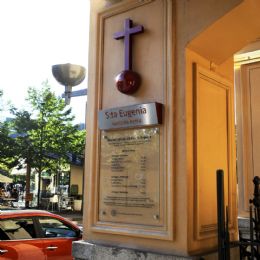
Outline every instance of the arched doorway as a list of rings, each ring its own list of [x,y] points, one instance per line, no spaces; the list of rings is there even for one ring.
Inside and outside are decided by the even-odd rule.
[[[235,114],[229,120],[235,120],[236,150],[237,163],[236,163],[238,186],[238,214],[243,216],[247,214],[248,206],[248,201],[253,195],[253,185],[252,180],[255,175],[260,175],[260,162],[258,168],[258,163],[257,159],[260,155],[260,142],[257,134],[260,133],[260,127],[258,131],[258,125],[260,126],[260,111],[258,116],[258,104],[257,102],[258,92],[257,88],[258,84],[258,69],[260,57],[258,50],[260,50],[260,45],[259,41],[260,35],[260,22],[259,17],[260,1],[254,0],[245,0],[206,29],[190,42],[187,47],[187,59],[190,63],[192,61],[219,76],[233,83],[235,95]],[[228,177],[228,182],[235,180]],[[188,67],[187,76],[191,73]],[[249,71],[254,71],[254,76],[251,72],[249,76]],[[236,67],[236,73],[233,72]],[[253,79],[254,84],[251,84]]]

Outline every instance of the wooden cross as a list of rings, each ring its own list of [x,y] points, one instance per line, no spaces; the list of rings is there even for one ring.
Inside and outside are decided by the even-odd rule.
[[[114,33],[113,37],[117,40],[120,39],[124,38],[124,48],[125,46],[124,55],[124,62],[125,62],[124,66],[124,70],[132,70],[132,35],[142,33],[143,31],[143,27],[142,25],[138,25],[134,27],[132,27],[132,20],[130,19],[126,19],[124,23],[124,29],[123,31]]]
[[[117,40],[120,39],[124,38],[124,70],[119,73],[116,77],[116,86],[118,90],[122,93],[127,94],[133,94],[139,87],[141,83],[141,79],[140,75],[132,70],[132,35],[140,33],[144,32],[143,31],[143,27],[142,25],[138,25],[134,27],[132,27],[132,20],[128,19],[126,19],[124,23],[124,29],[123,31],[114,33],[113,38]]]

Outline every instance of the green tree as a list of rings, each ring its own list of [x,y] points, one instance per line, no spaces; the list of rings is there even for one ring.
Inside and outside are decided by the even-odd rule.
[[[10,131],[9,124],[6,122],[0,122],[0,148],[1,146],[0,153],[0,167],[5,170],[7,170],[15,166],[18,162],[19,157],[18,154],[19,154],[18,149],[19,149],[17,145],[16,140],[10,137],[11,133]]]
[[[10,126],[9,122],[0,122],[0,148],[1,146],[0,153],[0,168],[4,170],[8,170],[17,164],[19,158],[18,155],[17,151],[18,147],[15,140],[10,136],[11,134]],[[3,99],[2,101],[3,92],[4,91],[0,90],[0,112],[2,112],[3,108]]]
[[[74,117],[70,108],[66,106],[64,100],[60,98],[57,98],[50,88],[47,80],[42,85],[42,89],[38,90],[31,87],[28,91],[28,97],[27,99],[32,109],[31,113],[24,111],[19,111],[13,107],[12,111],[16,118],[13,122],[15,131],[19,134],[18,139],[23,151],[21,154],[22,158],[25,158],[27,163],[39,173],[38,204],[39,206],[41,173],[44,171],[48,171],[59,172],[60,167],[69,161],[68,153],[75,153],[83,155],[85,143],[85,131],[78,130],[78,126],[73,124]]]
[[[15,166],[19,168],[24,166],[24,162],[27,166],[26,169],[26,195],[30,193],[31,166],[33,164],[34,150],[33,144],[30,137],[29,132],[30,131],[37,128],[37,125],[36,120],[32,119],[31,115],[32,114],[27,111],[23,110],[19,111],[15,108],[13,106],[10,110],[10,112],[15,116],[14,118],[11,122],[11,127],[14,133],[15,140],[18,148],[16,150],[19,160]],[[26,201],[26,207],[29,207],[29,201]]]
[[[66,106],[64,100],[56,97],[54,93],[50,89],[48,82],[44,82],[41,90],[40,91],[33,88],[30,88],[28,92],[28,100],[30,103],[35,114],[37,127],[28,132],[35,147],[35,154],[41,154],[43,158],[41,160],[38,155],[34,159],[34,166],[36,169],[40,167],[45,168],[52,169],[53,160],[52,155],[54,155],[64,162],[69,162],[68,152],[82,154],[84,150],[85,138],[85,131],[78,131],[78,125],[72,124],[75,117],[72,113],[71,108]]]

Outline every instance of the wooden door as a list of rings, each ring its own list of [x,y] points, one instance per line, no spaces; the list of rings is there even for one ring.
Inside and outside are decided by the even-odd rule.
[[[237,143],[238,145],[237,156],[238,177],[239,183],[238,187],[239,191],[239,203],[240,215],[244,214],[248,211],[249,203],[249,199],[253,198],[253,183],[252,181],[255,176],[260,176],[260,62],[255,62],[242,65],[241,67],[236,86],[237,94]]]
[[[200,241],[205,241],[210,238],[216,238],[217,230],[217,216],[216,212],[217,208],[216,191],[216,171],[221,168],[224,172],[225,192],[225,204],[228,206],[230,219],[230,232],[234,233],[236,222],[236,197],[235,193],[236,189],[235,162],[234,108],[233,97],[233,84],[222,76],[198,65],[194,63],[193,68],[194,104],[194,184],[194,215],[196,223],[194,227],[195,238]]]

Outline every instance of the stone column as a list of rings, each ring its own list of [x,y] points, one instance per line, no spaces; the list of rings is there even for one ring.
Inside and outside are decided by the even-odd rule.
[[[232,85],[218,75],[204,70],[203,65],[210,64],[208,60],[187,49],[188,43],[205,28],[224,14],[240,1],[220,1],[219,9],[209,8],[215,1],[192,0],[188,1],[154,0],[99,1],[93,0],[91,14],[89,69],[88,111],[87,118],[86,173],[84,213],[84,240],[73,244],[73,255],[78,259],[106,259],[131,259],[135,257],[151,259],[196,259],[195,255],[206,255],[207,252],[216,250],[217,245],[216,200],[215,171],[220,167],[225,168],[227,175],[226,180],[233,182],[235,177],[234,167],[234,142],[232,135],[233,125],[226,122],[233,117],[233,111],[227,109],[232,103]],[[132,69],[141,76],[141,85],[136,91],[129,93],[120,93],[114,78],[124,70],[124,38],[117,40],[113,38],[115,33],[125,30],[124,24],[127,19],[131,19],[133,27],[143,25],[143,33],[133,36],[132,41]],[[236,202],[234,196],[236,187],[227,184],[227,201],[233,208]],[[149,125],[151,107],[162,105],[162,111],[153,110],[159,120]],[[231,221],[231,239],[236,238],[235,215],[234,210]],[[206,147],[212,147],[211,140],[218,145],[216,151],[222,155],[217,157],[212,148],[208,153]],[[209,132],[212,126],[218,126],[215,119],[226,126]],[[209,82],[216,78],[217,83],[213,87]],[[130,85],[135,83],[131,80],[125,79]],[[224,106],[216,110],[219,102]],[[207,83],[203,86],[205,77]],[[215,139],[220,130],[221,134]]]

